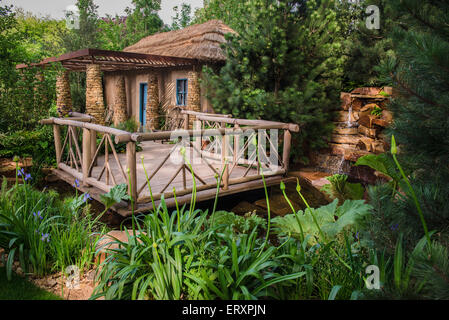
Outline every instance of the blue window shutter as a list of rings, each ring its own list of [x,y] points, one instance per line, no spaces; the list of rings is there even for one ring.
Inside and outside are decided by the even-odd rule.
[[[177,79],[176,82],[176,102],[178,106],[186,106],[187,98],[188,80],[186,79]]]

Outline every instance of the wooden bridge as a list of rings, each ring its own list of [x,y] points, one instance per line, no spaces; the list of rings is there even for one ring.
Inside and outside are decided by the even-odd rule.
[[[159,205],[163,196],[167,205],[172,208],[175,204],[175,196],[179,205],[190,202],[195,182],[198,201],[213,199],[216,195],[218,182],[220,182],[219,196],[263,188],[262,174],[265,178],[267,186],[279,185],[280,181],[291,180],[285,176],[288,172],[291,143],[291,133],[299,131],[299,125],[260,120],[234,119],[227,115],[209,114],[183,110],[166,124],[165,131],[145,133],[132,133],[91,123],[92,118],[87,115],[72,112],[68,118],[52,118],[40,121],[44,124],[53,125],[57,167],[53,172],[61,179],[72,185],[79,181],[78,189],[89,194],[96,200],[100,201],[100,195],[110,191],[113,186],[124,183],[128,185],[128,192],[133,201],[116,205],[112,209],[125,217],[133,213],[150,211],[153,206],[147,181],[149,180],[155,206]],[[278,149],[277,144],[281,145],[282,157]]]

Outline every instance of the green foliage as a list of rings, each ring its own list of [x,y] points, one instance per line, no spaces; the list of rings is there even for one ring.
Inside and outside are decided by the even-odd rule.
[[[350,91],[357,87],[372,86],[380,86],[392,84],[390,79],[381,76],[377,67],[381,63],[388,60],[392,56],[394,56],[393,47],[393,41],[389,36],[392,29],[392,25],[397,18],[397,14],[389,8],[389,1],[385,0],[364,0],[355,2],[345,1],[341,1],[339,5],[338,18],[345,41],[344,46],[347,59],[345,65],[343,91]],[[366,25],[366,19],[372,14],[365,12],[369,5],[374,5],[379,8],[380,20],[380,29],[368,29]]]
[[[320,190],[324,192],[332,199],[338,199],[340,204],[347,200],[359,200],[363,199],[364,194],[365,190],[363,186],[359,183],[351,183],[347,182],[348,176],[341,174],[336,174],[326,178],[330,183],[325,185]]]
[[[310,243],[314,243],[319,237],[321,241],[325,241],[321,237],[320,232],[311,214],[315,215],[318,224],[326,237],[334,240],[336,236],[348,227],[356,229],[363,225],[365,218],[370,215],[371,206],[365,203],[361,200],[347,200],[339,207],[337,199],[328,205],[315,209],[308,208],[304,211],[299,211],[296,215],[292,214],[281,217],[277,217],[272,220],[276,234],[289,234],[293,237],[300,239],[300,224],[305,235],[313,236],[309,239]]]
[[[96,244],[104,230],[102,226],[97,223],[98,219],[92,219],[88,206],[83,205],[87,202],[84,195],[61,202],[55,192],[41,192],[34,189],[24,181],[24,184],[17,184],[8,189],[6,179],[3,183],[0,198],[0,245],[9,254],[6,269],[10,279],[12,264],[16,258],[25,272],[30,272],[41,276],[52,272],[59,271],[70,265],[77,265],[82,271],[92,265]]]
[[[132,0],[132,7],[127,7],[125,10],[126,17],[121,17],[117,15],[114,17],[107,15],[105,19],[99,20],[98,25],[100,31],[98,35],[102,49],[122,51],[125,47],[135,44],[143,38],[163,30],[164,26],[162,21],[158,14],[161,9],[159,0]]]
[[[95,290],[92,299],[103,296],[107,299],[180,299],[185,296],[189,299],[255,299],[261,297],[276,298],[275,290],[295,279],[303,276],[305,272],[299,272],[281,275],[278,272],[283,264],[275,247],[270,245],[266,250],[260,251],[263,240],[257,238],[258,226],[254,227],[250,233],[235,233],[236,228],[225,224],[218,224],[219,218],[209,227],[206,222],[207,212],[186,210],[186,206],[170,214],[163,200],[157,211],[146,216],[142,220],[133,218],[135,229],[128,233],[128,242],[113,241],[120,247],[108,251],[108,255],[98,275],[99,285]],[[287,260],[288,255],[282,255]]]
[[[40,300],[38,301],[47,300],[62,300],[59,296],[55,295],[36,286],[28,280],[21,277],[17,275],[13,274],[11,280],[8,280],[6,276],[6,271],[4,267],[0,267],[0,286],[2,289],[0,292],[0,300]]]
[[[379,117],[382,116],[383,109],[379,107],[378,108],[377,104],[371,112],[371,115],[374,115]]]
[[[363,166],[361,165],[367,166],[379,172],[392,179],[396,184],[400,182],[402,178],[400,173],[396,166],[392,157],[389,154],[385,153],[383,154],[375,155],[371,154],[363,156],[364,157],[359,158],[355,164],[355,166]]]
[[[130,198],[127,194],[128,188],[127,184],[119,184],[121,185],[117,185],[113,188],[107,193],[103,195],[100,195],[101,200],[103,204],[104,204],[106,208],[110,208],[113,205],[119,203],[123,200],[129,200]]]
[[[248,213],[244,216],[240,216],[235,214],[231,212],[223,211],[217,211],[210,217],[211,227],[213,228],[217,226],[223,225],[231,227],[236,233],[241,233],[246,234],[250,232],[255,228],[266,229],[266,220],[258,216],[254,213]]]
[[[389,2],[391,7],[400,18],[394,22],[394,29],[390,36],[393,41],[395,56],[384,63],[380,69],[385,77],[392,79],[395,86],[398,90],[398,95],[389,106],[395,117],[392,130],[401,149],[401,155],[407,158],[407,166],[414,170],[422,170],[421,178],[430,182],[436,180],[449,178],[449,169],[446,165],[449,161],[449,144],[447,119],[449,115],[447,105],[449,101],[449,81],[446,71],[449,65],[449,32],[447,24],[447,11],[449,7],[448,2],[440,1],[395,0]]]
[[[332,132],[332,112],[339,95],[343,62],[341,40],[333,1],[307,1],[307,5],[300,1],[268,1],[253,0],[240,5],[235,10],[239,11],[239,19],[244,26],[235,28],[239,35],[227,35],[228,42],[225,47],[227,58],[226,64],[218,73],[207,68],[205,80],[208,89],[207,94],[217,112],[227,114],[242,118],[259,119],[298,123],[303,125],[301,134],[294,137],[294,143],[299,146],[293,150],[307,162],[306,154],[309,150],[327,146],[324,138]],[[208,4],[215,10],[222,5],[215,2]],[[222,4],[226,8],[231,8],[232,1],[227,4]],[[223,15],[230,15],[229,11],[223,10]],[[214,15],[220,18],[217,10]]]
[[[183,2],[180,9],[179,9],[178,5],[173,8],[175,15],[172,19],[172,24],[171,26],[172,30],[176,30],[184,28],[190,25],[192,20],[191,13],[191,5]]]

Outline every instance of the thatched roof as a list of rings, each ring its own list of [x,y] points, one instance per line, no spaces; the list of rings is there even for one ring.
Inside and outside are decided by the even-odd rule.
[[[205,23],[193,25],[182,29],[168,32],[160,33],[143,38],[139,42],[124,49],[123,51],[130,52],[169,56],[200,59],[200,60],[221,61],[227,60],[225,54],[219,46],[225,42],[224,34],[236,32],[219,20],[211,20]]]

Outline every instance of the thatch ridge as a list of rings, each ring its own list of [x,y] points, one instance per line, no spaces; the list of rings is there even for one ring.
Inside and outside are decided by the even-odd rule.
[[[135,44],[124,49],[123,51],[130,52],[150,54],[170,56],[192,58],[203,60],[220,61],[226,60],[225,54],[219,45],[226,42],[224,35],[228,33],[237,33],[219,20],[211,20],[202,24],[192,25],[183,29],[151,35],[142,39]]]

